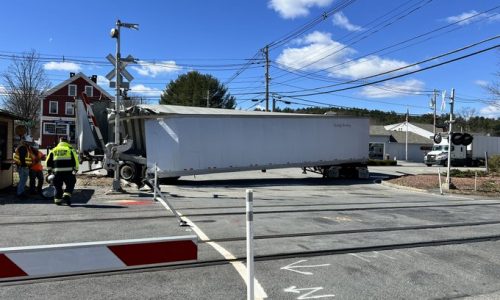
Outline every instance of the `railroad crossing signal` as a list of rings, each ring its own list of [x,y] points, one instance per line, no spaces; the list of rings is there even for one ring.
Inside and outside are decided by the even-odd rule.
[[[130,55],[129,54],[126,58],[120,59],[120,74],[128,80],[129,82],[133,80],[135,78],[124,68],[131,62],[135,62],[134,58]],[[116,59],[112,54],[108,54],[106,57],[108,60],[115,68],[111,71],[105,76],[108,80],[112,80],[116,75]]]

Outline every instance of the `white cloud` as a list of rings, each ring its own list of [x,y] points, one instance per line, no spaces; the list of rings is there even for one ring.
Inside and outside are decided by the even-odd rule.
[[[282,18],[289,19],[294,19],[292,18],[307,16],[310,8],[315,6],[320,7],[325,7],[330,5],[334,0],[270,0],[268,3],[268,7],[274,10],[279,13]]]
[[[349,20],[342,12],[338,12],[333,15],[333,24],[339,27],[346,29],[346,30],[354,32],[363,30],[364,29],[360,26],[352,24]]]
[[[372,55],[372,56],[365,57],[345,64],[342,69],[334,70],[334,74],[338,76],[351,78],[356,79],[373,75],[395,69],[403,67],[410,64],[410,63],[398,60],[387,59]],[[403,71],[411,71],[420,68],[417,66],[407,68]]]
[[[480,110],[480,112],[484,117],[493,118],[500,118],[500,101],[496,101],[494,105],[490,105],[485,107]]]
[[[97,80],[97,84],[102,87],[105,88],[109,88],[109,82],[110,82],[105,76],[99,75],[98,74]]]
[[[150,77],[155,77],[160,74],[167,74],[177,72],[182,68],[177,66],[175,61],[159,61],[161,62],[149,63],[143,62],[139,62],[139,67],[133,66],[132,68],[137,71],[140,75]]]
[[[403,81],[392,81],[384,82],[377,86],[367,86],[361,89],[361,95],[370,98],[389,98],[400,97],[406,94],[403,93],[412,93],[422,91],[425,85],[422,81],[414,79],[411,79]]]
[[[473,17],[471,16],[476,15],[478,12],[474,10],[467,12],[454,16],[447,17],[446,20],[448,23],[452,23],[457,22],[463,20],[465,20],[459,23],[461,25],[466,25],[470,23],[475,20],[476,20],[476,17],[472,18],[469,17]]]
[[[148,87],[142,84],[138,84],[136,85],[132,85],[129,94],[131,96],[136,96],[155,97],[160,97],[162,90],[155,88]]]
[[[5,94],[7,92],[6,88],[2,85],[0,85],[0,94]]]
[[[58,71],[63,71],[78,72],[82,69],[81,66],[75,63],[69,62],[50,62],[44,64],[44,68],[45,70]]]
[[[318,70],[328,66],[330,66],[338,64],[345,60],[347,56],[356,52],[355,50],[348,47],[331,39],[331,34],[315,31],[304,38],[294,41],[301,47],[285,49],[277,58],[278,63],[287,68],[309,70]],[[327,57],[319,61],[317,60],[331,53],[337,52],[338,52]],[[346,48],[341,51],[338,51],[343,48]]]
[[[458,15],[454,16],[447,17],[446,20],[448,23],[452,23],[459,22],[458,25],[466,25],[479,20],[480,19],[487,19],[487,23],[491,23],[500,21],[500,16],[499,14],[491,13],[492,14],[485,13],[472,17],[477,14],[478,14],[478,12],[474,10],[470,10],[472,11],[462,13]]]
[[[286,68],[295,69],[300,69],[305,71],[326,70],[330,76],[351,79],[356,79],[376,74],[405,66],[410,63],[398,60],[382,58],[374,55],[351,61],[351,57],[357,51],[331,39],[331,34],[316,31],[302,39],[296,41],[298,46],[294,48],[287,48],[277,57],[277,62]],[[414,66],[403,70],[408,71],[419,69],[418,66]]]
[[[488,82],[484,80],[475,80],[474,83],[479,86],[481,87],[485,87],[489,85],[489,82]]]

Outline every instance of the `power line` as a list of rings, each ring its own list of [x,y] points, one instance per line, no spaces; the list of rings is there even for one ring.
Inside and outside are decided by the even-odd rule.
[[[371,82],[345,88],[327,91],[312,93],[305,94],[295,95],[300,97],[331,93],[341,91],[353,89],[370,85],[391,80],[409,75],[421,72],[440,66],[454,62],[460,60],[492,50],[499,47],[499,43],[497,45],[480,50],[460,57],[426,67],[418,70],[412,71],[402,74],[379,80]],[[287,93],[286,91],[282,93]]]
[[[349,63],[384,51],[412,41],[414,41],[423,37],[442,30],[453,26],[457,26],[459,23],[470,20],[479,16],[490,12],[499,8],[500,6],[496,6],[489,9],[460,20],[432,30],[412,37],[402,41],[369,53],[343,62],[332,66],[327,67],[311,72],[305,73],[306,75],[299,75],[297,76],[307,77],[311,76],[323,71],[328,71],[339,70],[338,66],[339,67]],[[459,26],[445,33],[464,28],[463,26]],[[409,47],[407,46],[384,54],[392,53]],[[297,71],[305,68],[312,64],[309,64],[298,69],[294,69],[292,70]],[[428,39],[411,44],[411,46],[418,44],[427,40]],[[479,19],[475,21],[470,23],[471,24],[484,20]],[[496,14],[485,18],[488,19],[494,17]],[[279,78],[285,76],[285,74],[274,78]],[[290,79],[285,82],[291,81],[296,79]],[[279,68],[285,71],[289,71],[281,68]],[[327,81],[332,79],[327,79],[324,81]],[[434,38],[441,35],[438,35],[432,38]],[[315,61],[315,63],[319,61]]]
[[[376,77],[389,74],[395,72],[414,67],[418,65],[444,57],[453,54],[466,50],[479,45],[500,38],[500,34],[495,36],[491,37],[475,43],[438,55],[418,62],[401,67],[390,70],[376,74],[356,79],[325,86],[307,89],[299,91],[290,91],[284,93],[292,93],[318,90],[322,89],[341,85],[350,84],[357,82],[362,81]]]

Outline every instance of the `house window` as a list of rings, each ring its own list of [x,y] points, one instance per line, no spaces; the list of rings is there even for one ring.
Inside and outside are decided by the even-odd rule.
[[[59,135],[67,135],[67,125],[65,124],[61,124],[63,125],[56,125],[56,134]]]
[[[69,84],[71,85],[68,85],[68,96],[76,96],[77,94],[77,85],[73,84]]]
[[[85,92],[88,97],[93,97],[93,86],[85,86]]]
[[[56,101],[50,101],[49,104],[49,114],[58,114],[58,102]]]
[[[43,133],[49,135],[54,135],[56,133],[55,124],[53,123],[44,123],[43,129]]]
[[[74,115],[74,102],[66,102],[65,105],[65,114],[68,115]]]

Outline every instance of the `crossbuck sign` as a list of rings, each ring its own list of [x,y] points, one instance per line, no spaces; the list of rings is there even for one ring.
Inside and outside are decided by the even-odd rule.
[[[129,63],[134,61],[134,58],[130,55],[125,58],[126,59],[121,59],[120,62],[120,74],[128,80],[129,82],[133,80],[134,78],[125,68]],[[108,56],[106,56],[107,59],[115,68],[111,71],[105,76],[108,80],[112,80],[116,75],[116,59],[112,54],[108,54]]]

